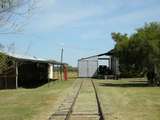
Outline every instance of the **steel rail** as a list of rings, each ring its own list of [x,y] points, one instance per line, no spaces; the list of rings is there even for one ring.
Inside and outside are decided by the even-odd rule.
[[[64,116],[64,120],[70,120],[71,116],[77,116],[82,115],[80,116],[91,115],[95,115],[99,116],[99,120],[106,120],[104,114],[102,107],[104,107],[102,105],[102,101],[101,101],[99,93],[95,84],[93,80],[91,78],[90,80],[94,90],[97,104],[98,109],[98,113],[97,114],[93,113],[95,114],[71,114],[73,113],[73,109],[75,105],[77,99],[80,93],[80,91],[84,82],[84,81],[83,79],[80,83],[80,85],[77,91],[76,92],[73,100],[70,107],[69,108],[69,109],[66,114],[52,114],[55,116]],[[52,119],[49,119],[49,120],[53,120]],[[57,119],[53,119],[54,120],[55,120]]]
[[[98,92],[97,88],[93,80],[91,79],[92,84],[95,92],[97,102],[98,108],[98,110],[100,118],[99,120],[106,120],[105,117],[102,107],[102,102],[100,98],[100,96]]]
[[[80,86],[76,95],[71,106],[69,111],[66,116],[65,120],[69,120],[71,115],[72,115],[73,108],[75,104],[81,89],[84,81],[83,79],[82,82],[81,81]]]

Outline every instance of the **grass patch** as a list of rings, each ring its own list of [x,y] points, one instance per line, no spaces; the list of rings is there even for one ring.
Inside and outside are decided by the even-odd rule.
[[[41,118],[36,116],[43,116],[42,118],[48,118],[48,113],[51,112],[52,108],[55,104],[58,98],[62,96],[59,95],[63,95],[63,91],[64,93],[72,84],[74,80],[69,80],[67,81],[55,81],[51,83],[50,84],[49,88],[47,84],[38,88],[34,89],[26,89],[20,88],[16,90],[0,90],[0,120],[32,120],[35,118],[41,119]]]
[[[106,117],[109,120],[155,120],[159,120],[160,118],[160,88],[158,87],[150,87],[147,85],[147,81],[144,79],[137,78],[133,78],[131,79],[111,80],[97,80],[98,89],[100,93],[103,103],[103,105]]]

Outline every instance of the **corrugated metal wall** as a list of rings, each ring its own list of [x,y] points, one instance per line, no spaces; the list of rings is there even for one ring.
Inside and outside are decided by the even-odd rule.
[[[98,56],[93,56],[95,57],[85,58],[87,59],[82,59],[78,61],[79,76],[80,77],[94,77],[97,72],[98,64]]]

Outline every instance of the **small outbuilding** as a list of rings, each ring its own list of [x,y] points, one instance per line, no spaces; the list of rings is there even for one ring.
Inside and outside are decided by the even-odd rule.
[[[99,54],[97,55],[84,58],[78,60],[78,69],[79,77],[96,78],[108,78],[112,76],[112,78],[113,78],[117,79],[120,73],[119,70],[119,62],[117,57],[115,56],[114,55],[114,51],[113,49],[108,52],[101,54]]]
[[[51,78],[52,80],[54,76],[53,77],[54,66],[59,66],[63,65],[61,63],[54,60],[50,60],[42,59],[34,57],[31,57],[14,54],[6,53],[2,53],[7,56],[9,67],[4,71],[0,75],[0,89],[12,89],[20,87],[33,88],[41,85],[48,82]]]

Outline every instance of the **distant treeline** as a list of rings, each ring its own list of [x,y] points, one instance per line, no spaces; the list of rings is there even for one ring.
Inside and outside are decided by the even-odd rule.
[[[137,29],[136,30],[133,34],[129,35],[120,33],[112,33],[112,37],[113,39],[116,43],[115,48],[114,47],[115,54],[119,59],[121,76],[126,77],[138,77],[146,75],[150,84],[155,85],[159,85],[160,83],[160,22],[152,22],[148,24],[146,24],[142,27]]]
[[[78,68],[77,67],[73,67],[67,64],[67,71],[72,72],[78,72]],[[60,66],[56,67],[54,67],[54,70],[59,71],[60,70]]]
[[[69,65],[67,67],[68,71],[74,72],[78,72],[78,68],[77,67],[73,67]]]

